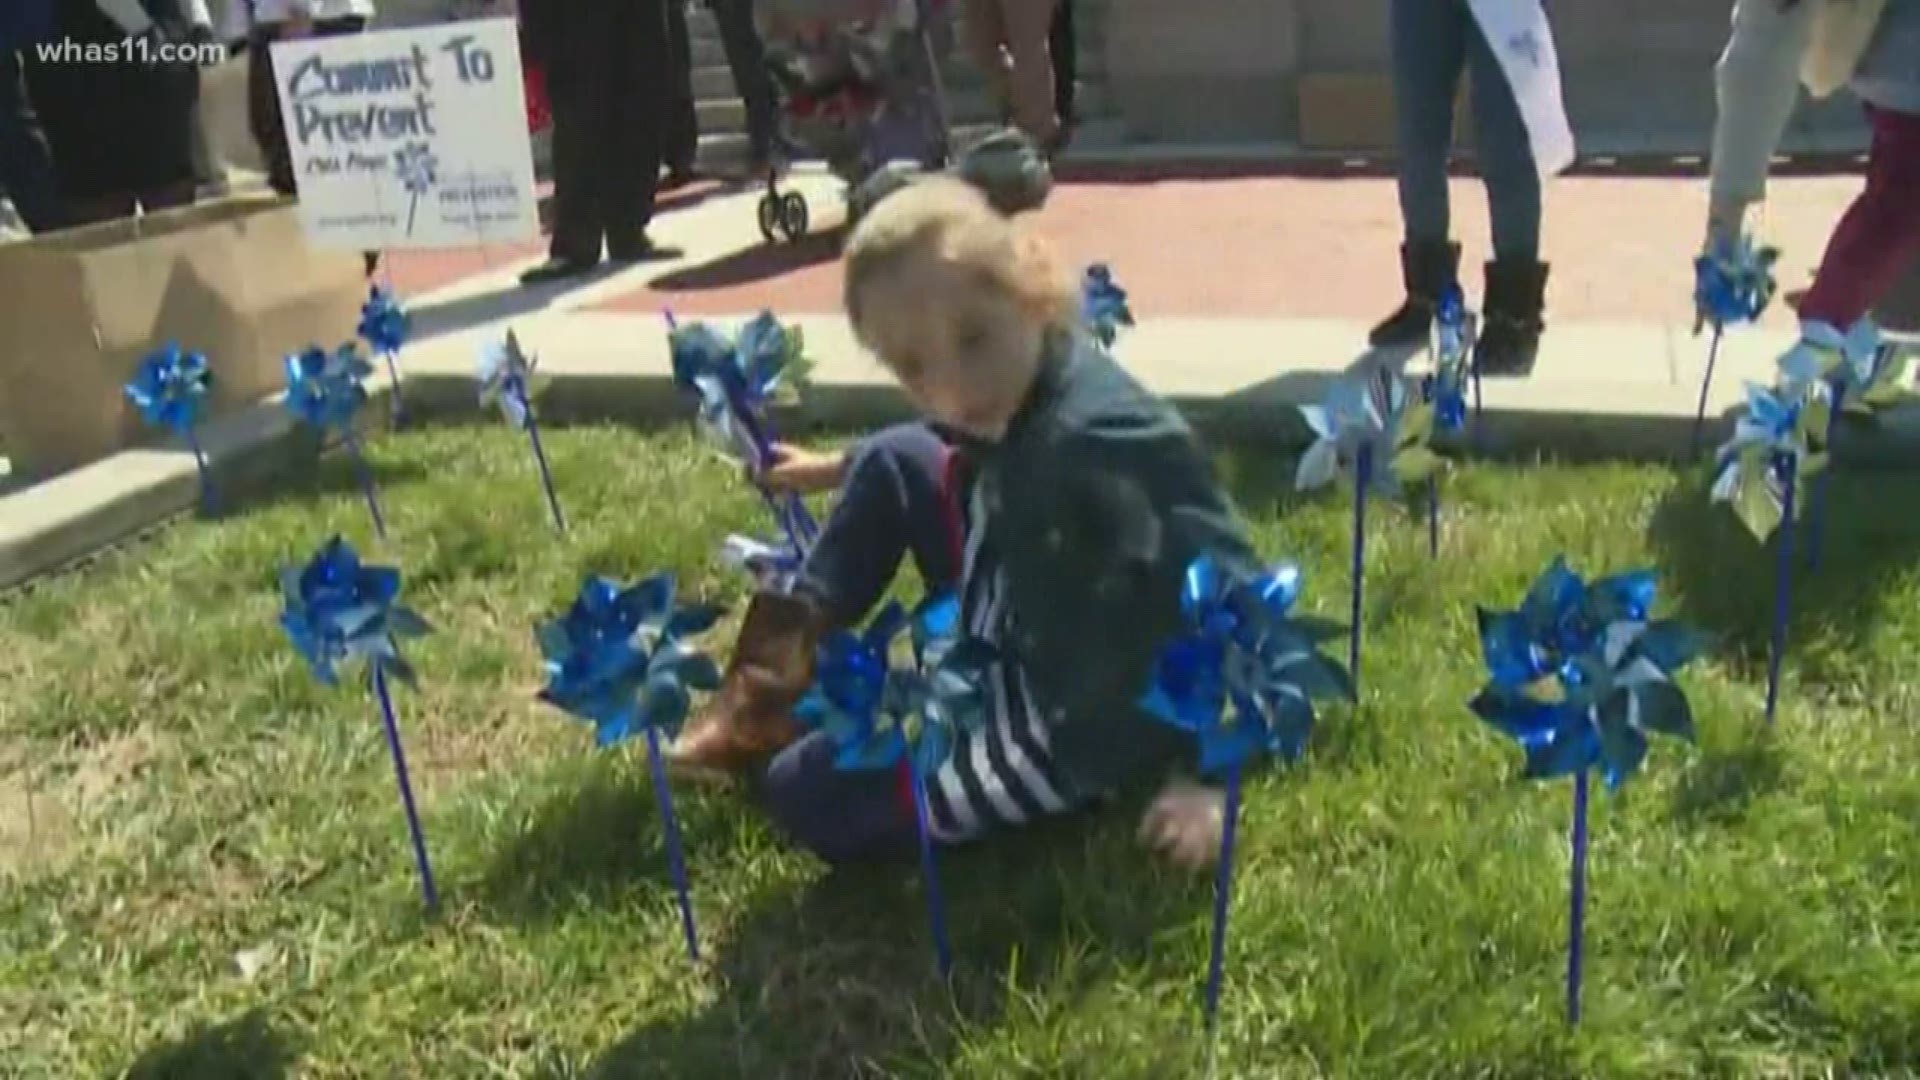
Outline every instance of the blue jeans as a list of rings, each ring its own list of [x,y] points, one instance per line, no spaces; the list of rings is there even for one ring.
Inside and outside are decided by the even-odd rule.
[[[1406,238],[1409,243],[1441,243],[1451,238],[1447,166],[1451,147],[1455,96],[1463,70],[1472,67],[1472,104],[1479,164],[1488,192],[1495,255],[1502,260],[1537,262],[1542,209],[1540,180],[1517,102],[1493,51],[1464,0],[1391,0],[1390,16],[1399,157],[1398,187]]]
[[[26,98],[18,53],[9,48],[0,50],[0,192],[8,195],[28,228],[37,235],[60,227],[62,212],[49,149],[32,108]]]
[[[959,579],[958,527],[946,489],[947,446],[924,424],[907,424],[885,429],[854,448],[835,505],[799,576],[796,589],[828,612],[835,626],[850,627],[862,623],[887,592],[904,558],[911,553],[928,592],[953,588]],[[916,853],[917,833],[907,789],[898,771],[852,771],[835,768],[837,748],[825,733],[815,732],[775,756],[757,786],[758,800],[772,821],[795,842],[832,863],[910,858]]]

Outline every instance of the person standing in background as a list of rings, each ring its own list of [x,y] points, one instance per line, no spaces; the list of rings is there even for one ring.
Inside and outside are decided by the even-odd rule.
[[[965,0],[962,12],[969,49],[1005,112],[1009,113],[1013,122],[1040,146],[1053,146],[1061,124],[1055,108],[1056,83],[1049,39],[1054,17],[1055,0]]]
[[[373,0],[229,0],[221,35],[227,41],[243,41],[250,54],[247,76],[249,130],[267,168],[267,181],[274,191],[284,196],[295,194],[297,190],[271,55],[273,43],[284,40],[345,35],[362,32],[377,12]]]
[[[620,263],[672,256],[672,252],[655,246],[645,233],[654,209],[662,146],[662,104],[666,99],[671,60],[666,2],[659,0],[521,0],[522,33],[529,54],[545,73],[553,120],[555,210],[549,260],[521,275],[521,283],[531,285],[576,277],[592,271],[605,255]]]
[[[661,190],[675,190],[695,180],[699,136],[696,100],[692,84],[693,64],[690,31],[687,18],[687,0],[665,0],[669,78],[666,85],[665,114],[665,139],[662,151],[667,172]]]
[[[61,222],[59,195],[48,145],[26,91],[21,61],[21,52],[53,35],[52,0],[7,0],[0,8],[0,195],[9,195],[18,214],[30,232],[37,234],[57,229]]]
[[[1549,268],[1539,260],[1543,181],[1572,162],[1573,141],[1560,100],[1558,65],[1547,16],[1538,0],[1498,4],[1481,0],[1391,0],[1389,9],[1398,152],[1398,193],[1404,228],[1401,257],[1406,296],[1400,308],[1370,331],[1369,342],[1376,348],[1403,349],[1427,343],[1440,299],[1457,284],[1461,248],[1451,240],[1448,162],[1452,148],[1455,101],[1462,76],[1471,67],[1477,158],[1490,203],[1494,260],[1487,265],[1482,331],[1472,357],[1475,371],[1485,376],[1525,376],[1536,364]]]
[[[1049,151],[1057,152],[1069,142],[1077,122],[1077,40],[1074,15],[1074,0],[1059,0],[1049,33],[1049,49],[1054,69],[1054,101],[1059,130]]]
[[[54,23],[57,38],[74,47],[120,48],[130,39],[143,43],[135,54],[106,64],[71,63],[58,58],[30,60],[26,65],[28,90],[44,124],[68,224],[83,225],[194,203],[198,184],[194,147],[200,76],[195,60],[161,53],[213,41],[204,0],[57,0]]]
[[[753,0],[707,0],[715,18],[733,83],[745,107],[750,150],[749,173],[760,174],[772,165],[779,141],[777,110],[774,87],[766,65],[764,45],[754,22]]]

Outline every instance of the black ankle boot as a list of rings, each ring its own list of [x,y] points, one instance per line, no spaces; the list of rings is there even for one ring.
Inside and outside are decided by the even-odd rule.
[[[1406,297],[1402,307],[1370,331],[1369,342],[1374,348],[1409,347],[1422,345],[1428,340],[1439,297],[1456,282],[1461,249],[1458,244],[1447,242],[1416,242],[1402,245],[1401,256]]]
[[[1486,265],[1486,288],[1483,324],[1474,357],[1475,371],[1485,377],[1524,376],[1531,372],[1536,362],[1540,337],[1543,330],[1544,293],[1549,273],[1548,265],[1532,261],[1497,260]]]

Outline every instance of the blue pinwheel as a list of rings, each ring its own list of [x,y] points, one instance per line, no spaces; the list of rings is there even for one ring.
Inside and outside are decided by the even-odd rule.
[[[376,284],[370,287],[368,300],[363,304],[357,331],[372,352],[384,357],[392,384],[392,422],[396,428],[404,422],[404,408],[401,377],[397,365],[397,358],[410,335],[411,325],[410,318],[400,305],[390,288]]]
[[[1490,680],[1469,705],[1476,715],[1521,744],[1526,754],[1526,779],[1574,778],[1569,953],[1566,992],[1569,1023],[1579,1022],[1582,979],[1589,772],[1599,769],[1610,792],[1639,771],[1653,734],[1693,741],[1693,712],[1672,676],[1704,651],[1705,639],[1676,621],[1651,619],[1658,584],[1652,571],[1637,571],[1587,583],[1557,558],[1536,582],[1517,611],[1479,613],[1481,645]]]
[[[1404,378],[1392,364],[1362,362],[1335,379],[1322,404],[1302,406],[1300,411],[1317,438],[1299,462],[1294,483],[1299,490],[1313,490],[1333,483],[1345,469],[1352,468],[1355,496],[1352,538],[1352,581],[1349,667],[1357,686],[1359,682],[1367,502],[1370,491],[1397,498],[1406,484],[1427,480],[1438,470],[1441,461],[1428,444],[1435,414],[1432,404],[1410,400]]]
[[[1802,381],[1788,377],[1777,391],[1749,384],[1747,413],[1738,421],[1733,438],[1720,449],[1710,498],[1730,505],[1743,524],[1761,540],[1774,536],[1777,544],[1777,568],[1766,711],[1769,724],[1776,717],[1781,666],[1786,648],[1791,596],[1794,533],[1801,508],[1806,505],[1804,485],[1824,472],[1829,459],[1824,445],[1831,417],[1830,387],[1820,379]]]
[[[372,475],[360,446],[353,421],[369,397],[364,382],[373,369],[350,342],[331,354],[316,345],[284,359],[288,387],[284,399],[285,409],[299,421],[315,429],[323,440],[329,434],[337,434],[346,446],[359,474],[364,494],[378,536],[384,539],[386,533]]]
[[[412,142],[394,152],[395,173],[402,186],[409,194],[410,201],[407,231],[410,236],[413,231],[418,203],[437,181],[439,161],[429,145],[423,142]]]
[[[1695,260],[1695,282],[1696,334],[1710,325],[1713,335],[1696,413],[1692,437],[1693,452],[1697,455],[1717,357],[1726,327],[1757,321],[1768,307],[1777,289],[1773,269],[1780,253],[1776,248],[1757,246],[1751,237],[1743,235],[1736,239],[1719,241]]]
[[[690,956],[697,961],[699,953],[679,830],[660,750],[660,734],[675,735],[690,712],[692,692],[717,690],[722,674],[712,658],[688,646],[683,639],[710,630],[720,610],[706,605],[676,605],[673,577],[660,573],[627,588],[603,577],[589,577],[565,614],[539,628],[538,639],[549,679],[538,698],[595,725],[598,746],[612,746],[641,730],[646,734],[651,772],[662,820],[668,859],[680,905],[684,935]]]
[[[204,512],[211,513],[215,504],[207,458],[197,436],[212,378],[207,359],[203,354],[184,350],[176,343],[170,343],[143,359],[124,392],[148,424],[168,429],[184,439],[194,456],[201,490],[201,504]]]
[[[1127,292],[1116,283],[1108,265],[1104,263],[1096,263],[1089,267],[1083,276],[1081,292],[1081,318],[1091,334],[1105,347],[1111,348],[1117,339],[1120,329],[1134,327],[1135,319],[1129,306]]]
[[[410,609],[397,603],[402,578],[397,569],[362,565],[354,549],[336,535],[303,567],[286,567],[280,575],[284,604],[280,620],[287,637],[322,684],[337,685],[339,665],[356,659],[365,662],[380,708],[427,908],[437,909],[438,901],[424,836],[418,817],[387,679],[413,686],[416,674],[400,652],[399,641],[429,634],[431,627]]]
[[[1883,340],[1871,318],[1862,318],[1844,334],[1829,324],[1813,321],[1803,324],[1801,340],[1777,361],[1781,379],[1789,385],[1804,385],[1819,379],[1827,385],[1830,403],[1826,429],[1820,437],[1831,460],[1845,419],[1872,424],[1882,410],[1901,401],[1906,395],[1904,384],[1909,357],[1905,350]],[[1822,547],[1828,473],[1822,470],[1812,481],[1808,510],[1806,554],[1809,565],[1818,569]]]
[[[1433,425],[1438,431],[1457,436],[1467,430],[1470,415],[1476,422],[1480,411],[1481,381],[1471,357],[1477,340],[1478,318],[1467,306],[1463,290],[1454,282],[1443,291],[1436,306],[1431,346],[1432,369],[1422,380],[1422,398],[1433,410]],[[1430,558],[1439,557],[1439,472],[1436,467],[1426,478]],[[1473,402],[1470,413],[1467,395],[1471,383]]]
[[[1163,647],[1141,706],[1152,716],[1197,739],[1201,772],[1225,780],[1227,800],[1217,873],[1212,947],[1204,1004],[1208,1027],[1213,1027],[1221,986],[1243,769],[1264,754],[1293,762],[1303,753],[1316,718],[1315,702],[1332,697],[1353,698],[1353,688],[1345,671],[1319,651],[1322,644],[1341,635],[1342,628],[1325,621],[1291,615],[1303,582],[1298,568],[1284,563],[1250,580],[1234,580],[1211,557],[1201,556],[1187,570],[1181,592],[1184,631]]]
[[[490,343],[482,350],[477,369],[477,377],[480,385],[479,402],[482,408],[496,404],[511,427],[527,432],[556,530],[564,532],[566,527],[541,439],[531,400],[531,384],[538,361],[523,351],[515,333],[510,329],[504,341]]]
[[[952,961],[943,900],[936,869],[925,794],[926,780],[948,760],[961,738],[983,725],[988,710],[987,680],[998,658],[990,644],[959,633],[959,606],[951,596],[941,595],[927,600],[910,615],[895,602],[880,610],[863,632],[842,631],[828,637],[820,648],[814,686],[794,712],[804,725],[827,733],[837,747],[836,767],[853,770],[906,769],[913,796],[921,863],[938,966],[943,977],[951,973]],[[890,658],[896,641],[910,628],[914,664],[897,668]]]
[[[774,432],[769,411],[774,404],[793,399],[804,385],[810,365],[804,354],[804,338],[798,327],[784,327],[770,312],[764,312],[742,327],[734,340],[706,322],[681,327],[667,314],[675,384],[698,401],[700,427],[742,463],[781,528],[794,561],[804,557],[818,535],[818,527],[802,499],[793,493],[775,495],[760,478],[773,463]]]

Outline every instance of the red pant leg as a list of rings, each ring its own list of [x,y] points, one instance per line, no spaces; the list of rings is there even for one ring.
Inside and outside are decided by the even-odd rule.
[[[1920,115],[1869,107],[1873,138],[1865,189],[1849,208],[1832,235],[1814,283],[1801,304],[1801,319],[1823,321],[1843,331],[1869,312],[1920,255]]]

